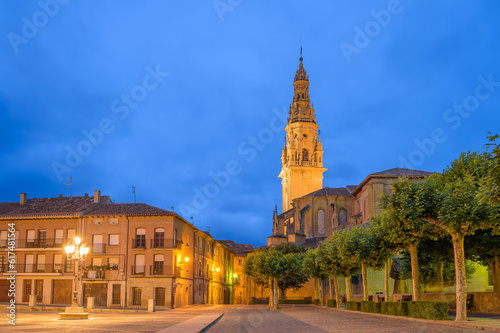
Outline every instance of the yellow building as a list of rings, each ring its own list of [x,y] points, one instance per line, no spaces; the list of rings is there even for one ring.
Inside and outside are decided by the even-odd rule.
[[[101,196],[100,191],[95,191],[94,196],[42,198],[27,199],[27,195],[23,193],[18,203],[0,203],[0,302],[8,302],[9,272],[14,271],[16,288],[15,303],[27,304],[32,295],[38,304],[67,305],[71,303],[71,295],[74,287],[75,263],[66,256],[63,247],[78,235],[91,251],[82,263],[79,278],[80,304],[86,304],[88,297],[94,297],[96,306],[109,307],[148,307],[148,299],[154,299],[159,307],[173,308],[196,303],[231,304],[234,298],[234,251],[213,239],[210,235],[199,230],[176,213],[141,203],[135,204],[115,204],[106,196]],[[15,243],[13,251],[9,250],[7,236],[11,223],[15,229]],[[10,267],[8,262],[9,251],[15,253],[15,263]]]

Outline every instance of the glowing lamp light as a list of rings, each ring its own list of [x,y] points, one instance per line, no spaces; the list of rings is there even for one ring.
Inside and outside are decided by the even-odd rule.
[[[79,237],[75,237],[74,240],[76,246],[78,246],[81,242],[81,238]]]
[[[189,262],[189,257],[185,257],[184,259],[186,263]]]
[[[220,270],[220,268],[218,266],[216,269],[216,272],[219,272]]]
[[[75,245],[72,244],[65,247],[65,252],[68,254],[74,253],[76,248]]]
[[[88,254],[89,252],[89,247],[88,247],[82,246],[84,247],[80,247],[80,254],[82,257]]]
[[[237,278],[237,274],[235,272],[233,275],[234,278]]]

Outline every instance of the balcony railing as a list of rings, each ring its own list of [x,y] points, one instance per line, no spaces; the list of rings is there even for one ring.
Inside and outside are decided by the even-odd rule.
[[[97,244],[92,244],[91,250],[92,252],[92,254],[102,254],[106,253],[106,244],[96,243]]]
[[[47,238],[45,239],[19,239],[15,240],[15,248],[63,248],[63,239],[59,238]],[[8,247],[8,240],[0,240],[0,248],[4,248]]]
[[[86,277],[84,274],[84,278],[93,279],[105,279],[105,271],[103,270],[90,270],[86,272]]]
[[[144,238],[132,238],[132,248],[137,249],[145,249],[149,248],[150,249],[181,249],[182,244],[183,244],[182,240],[176,240],[174,243],[174,239],[169,239],[149,238],[149,242]]]
[[[131,268],[131,275],[137,275],[141,276],[145,275],[145,267],[144,265],[140,266],[136,266],[132,265]]]
[[[73,272],[66,272],[66,271],[63,264],[53,264],[47,263],[49,264],[16,264],[16,269],[17,273],[31,273],[35,274],[40,273],[67,273],[71,274]],[[7,265],[5,265],[5,270],[9,270],[9,269]]]
[[[164,275],[164,266],[162,265],[150,265],[150,275]]]

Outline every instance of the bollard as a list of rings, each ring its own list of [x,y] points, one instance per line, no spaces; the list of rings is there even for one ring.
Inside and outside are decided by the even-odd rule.
[[[155,300],[153,299],[148,299],[148,312],[155,312]]]
[[[95,297],[87,297],[87,311],[93,310],[94,308],[95,301]]]
[[[30,295],[29,298],[29,307],[35,307],[36,305],[36,296],[34,295]]]

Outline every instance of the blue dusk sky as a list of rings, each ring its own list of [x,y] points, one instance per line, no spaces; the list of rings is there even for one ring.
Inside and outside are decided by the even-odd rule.
[[[0,2],[0,144],[0,201],[17,202],[22,191],[30,198],[69,195],[66,177],[72,177],[74,197],[99,189],[117,203],[134,202],[129,186],[135,185],[137,201],[177,212],[203,230],[209,229],[215,238],[263,246],[272,230],[272,214],[276,203],[281,213],[281,156],[286,118],[293,95],[293,79],[298,66],[302,44],[304,64],[310,79],[310,95],[315,108],[324,148],[324,186],[337,187],[359,184],[368,174],[397,167],[440,172],[464,151],[482,150],[489,132],[500,133],[500,1],[481,1],[292,1],[206,0],[164,1],[93,1],[45,0]]]

